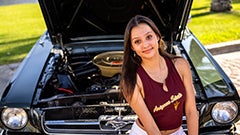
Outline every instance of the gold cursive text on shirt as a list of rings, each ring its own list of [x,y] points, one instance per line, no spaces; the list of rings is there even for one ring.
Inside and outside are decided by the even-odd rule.
[[[176,95],[172,95],[168,101],[167,100],[164,104],[157,106],[157,104],[153,110],[154,113],[164,109],[164,108],[168,106],[172,103],[173,103],[178,100],[183,96],[181,95],[183,94],[179,93]],[[175,104],[174,103],[174,108],[176,111],[179,103]]]

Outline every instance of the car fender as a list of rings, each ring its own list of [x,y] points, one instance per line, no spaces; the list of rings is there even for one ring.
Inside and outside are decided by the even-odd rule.
[[[3,92],[3,94],[1,98],[0,106],[17,107],[30,107],[30,106],[32,102],[33,96],[35,92],[39,77],[41,74],[42,70],[44,67],[46,61],[50,53],[52,46],[50,39],[47,32],[44,33],[42,37],[38,40],[29,53],[22,62],[18,68],[10,81],[6,86],[6,87]]]

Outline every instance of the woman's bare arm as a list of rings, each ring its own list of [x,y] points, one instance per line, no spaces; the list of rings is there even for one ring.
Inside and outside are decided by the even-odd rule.
[[[196,108],[196,103],[195,99],[194,88],[192,80],[192,74],[191,72],[189,63],[184,59],[183,58],[179,58],[175,60],[175,65],[181,77],[185,87],[186,91],[186,97],[185,108],[185,112],[187,120],[188,135],[198,135],[198,112]]]

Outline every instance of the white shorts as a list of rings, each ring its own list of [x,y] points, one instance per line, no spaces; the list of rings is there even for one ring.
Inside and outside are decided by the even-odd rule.
[[[136,122],[133,123],[135,124],[133,124],[129,135],[147,135],[147,132],[141,128],[136,124]],[[180,127],[177,131],[169,135],[186,135],[182,127]]]
[[[129,135],[147,135],[147,132],[141,128],[136,124],[136,122],[133,123],[133,124]]]

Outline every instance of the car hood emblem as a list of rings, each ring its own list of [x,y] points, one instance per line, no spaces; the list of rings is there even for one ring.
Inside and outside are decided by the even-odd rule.
[[[114,110],[118,112],[118,115],[101,115],[99,118],[99,125],[101,130],[104,131],[128,131],[131,127],[131,126],[137,118],[137,116],[135,115],[130,115],[122,116],[121,113],[123,111],[125,111],[125,107],[115,107]]]
[[[104,131],[128,131],[131,127],[131,126],[137,118],[137,116],[135,115],[131,115],[123,116],[119,117],[118,115],[103,115],[99,117],[99,125],[101,130]]]

